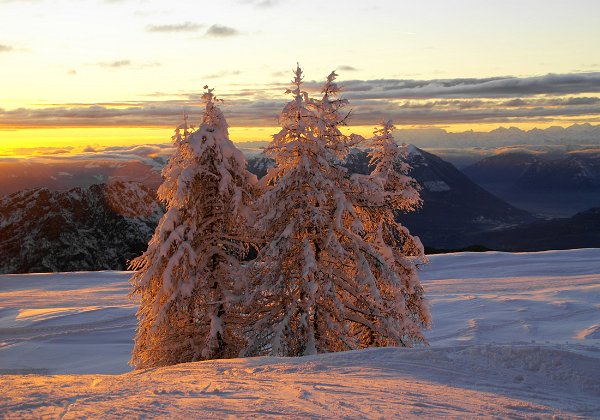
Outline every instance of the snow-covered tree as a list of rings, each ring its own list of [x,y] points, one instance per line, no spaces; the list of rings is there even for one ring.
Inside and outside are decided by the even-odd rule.
[[[423,290],[418,277],[417,266],[427,261],[420,239],[411,235],[407,228],[397,221],[400,214],[416,210],[421,204],[417,181],[407,175],[411,167],[406,162],[406,148],[398,146],[392,135],[394,128],[391,121],[383,122],[381,129],[376,129],[370,143],[370,163],[374,168],[369,176],[354,175],[353,180],[353,195],[357,212],[360,216],[363,226],[363,236],[366,242],[374,248],[377,254],[368,254],[372,260],[370,266],[376,282],[379,297],[376,301],[378,309],[382,316],[371,317],[372,322],[387,332],[380,334],[376,334],[377,329],[357,325],[356,330],[369,345],[384,346],[400,344],[406,346],[426,342],[421,330],[430,324],[430,314],[423,296]]]
[[[327,145],[332,151],[336,151],[336,154],[339,159],[343,159],[348,154],[349,140],[341,131],[339,126],[344,125],[350,113],[342,114],[341,111],[348,103],[348,99],[339,98],[340,89],[335,80],[337,76],[334,70],[328,76],[325,83],[321,88],[322,98],[319,100],[310,100],[314,106],[318,115],[316,122],[319,136],[324,139]]]
[[[294,87],[287,91],[294,97],[284,108],[280,117],[281,131],[275,135],[271,144],[264,152],[275,160],[275,167],[270,169],[263,179],[264,193],[257,201],[258,227],[262,232],[266,243],[254,261],[253,294],[249,296],[250,319],[248,355],[269,354],[292,356],[353,348],[355,343],[344,344],[345,340],[351,340],[346,331],[343,300],[335,281],[336,276],[345,277],[340,263],[346,259],[343,247],[339,242],[336,230],[342,223],[343,209],[336,213],[337,200],[343,205],[344,195],[339,184],[344,182],[345,172],[341,167],[333,164],[337,157],[319,130],[319,116],[316,108],[302,88],[302,70],[298,67],[295,72]]]
[[[407,229],[396,222],[398,215],[414,211],[421,207],[422,201],[418,192],[420,188],[416,180],[408,175],[411,168],[407,161],[408,152],[406,146],[399,146],[392,136],[392,132],[395,128],[390,120],[381,123],[381,128],[375,129],[373,138],[369,142],[369,151],[370,165],[373,169],[370,175],[366,177],[367,181],[376,184],[367,188],[377,193],[375,195],[365,194],[367,205],[361,207],[374,227],[400,230],[405,233],[399,236],[394,233],[394,238],[401,241],[403,254],[418,257],[424,261],[426,260],[419,238],[410,235]],[[358,176],[355,178],[365,180],[365,177]]]
[[[175,133],[172,137],[173,142],[177,146],[187,141],[189,136],[193,133],[194,129],[188,122],[188,117],[187,112],[184,111],[183,116],[183,120],[181,124],[175,128]]]
[[[166,206],[166,213],[158,225],[145,253],[131,262],[131,268],[138,270],[131,278],[132,295],[140,299],[139,320],[131,362],[138,369],[215,358],[236,357],[245,344],[241,326],[240,293],[244,285],[243,271],[239,264],[247,252],[250,239],[249,227],[253,222],[253,214],[250,208],[256,178],[247,171],[245,158],[228,137],[228,126],[211,88],[205,87],[203,98],[206,104],[199,129],[190,134],[186,123],[177,129],[173,139],[177,149],[163,171],[164,181],[157,193]]]
[[[322,100],[311,99],[302,88],[302,70],[297,67],[292,89],[286,91],[294,97],[284,108],[280,117],[282,128],[266,151],[276,163],[263,180],[264,193],[257,201],[258,225],[265,243],[253,265],[251,293],[248,297],[249,319],[247,355],[268,354],[291,356],[360,348],[375,345],[409,345],[422,338],[408,321],[414,317],[408,306],[403,284],[418,286],[418,280],[405,281],[388,256],[379,251],[387,249],[371,241],[363,223],[366,204],[374,210],[371,197],[380,196],[380,208],[385,210],[383,184],[370,180],[361,183],[351,179],[341,164],[348,153],[349,139],[338,129],[345,119],[340,110],[347,102],[336,97],[338,89],[334,81],[335,73],[330,74],[322,90]],[[362,204],[354,201],[360,193],[367,195]],[[374,224],[377,216],[374,212],[371,216]]]

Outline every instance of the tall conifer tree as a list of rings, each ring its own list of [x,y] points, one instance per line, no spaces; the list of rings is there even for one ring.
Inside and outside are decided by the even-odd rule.
[[[294,97],[284,108],[280,118],[282,128],[266,151],[276,162],[264,179],[264,193],[257,202],[258,224],[265,243],[253,265],[251,293],[248,306],[249,319],[247,355],[268,354],[291,356],[361,348],[373,345],[408,345],[423,339],[418,330],[404,328],[412,315],[404,311],[413,309],[403,303],[402,279],[389,258],[380,252],[388,250],[372,240],[371,233],[364,224],[366,213],[374,225],[378,223],[377,206],[387,215],[389,209],[385,202],[385,185],[370,178],[359,181],[348,176],[341,163],[347,157],[350,140],[339,130],[346,117],[340,112],[347,101],[337,98],[338,88],[334,81],[336,74],[331,72],[322,90],[323,96],[320,100],[311,99],[302,88],[302,70],[298,67],[294,74],[293,87],[286,92]],[[422,319],[420,325],[427,325],[427,319]]]
[[[414,178],[408,176],[411,167],[406,163],[406,148],[398,146],[392,135],[394,127],[390,121],[382,123],[381,128],[375,130],[374,136],[370,141],[370,163],[373,169],[369,176],[354,176],[354,186],[359,186],[353,196],[361,198],[355,201],[355,206],[363,224],[363,238],[373,249],[370,266],[376,280],[378,296],[371,304],[371,311],[378,312],[378,316],[370,315],[374,328],[356,324],[355,329],[361,336],[361,341],[369,346],[412,345],[426,342],[422,330],[430,325],[430,314],[425,301],[423,290],[418,277],[417,266],[427,261],[423,247],[418,237],[412,236],[407,228],[397,221],[403,213],[416,210],[421,204],[417,183]]]
[[[139,321],[131,363],[138,369],[215,358],[236,357],[245,344],[241,323],[240,296],[244,283],[241,261],[247,253],[253,214],[250,208],[256,178],[246,171],[246,159],[228,138],[228,126],[211,88],[206,87],[203,99],[206,104],[199,129],[190,134],[187,125],[177,130],[174,139],[176,151],[162,172],[165,180],[158,190],[159,197],[166,205],[166,212],[155,231],[146,252],[132,262],[131,267],[138,270],[131,278],[132,296],[140,298]]]

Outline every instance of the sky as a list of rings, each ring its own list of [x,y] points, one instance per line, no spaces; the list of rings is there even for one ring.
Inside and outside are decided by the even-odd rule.
[[[193,123],[200,113],[202,86],[210,85],[224,101],[222,106],[234,141],[267,140],[276,131],[277,116],[288,97],[283,95],[298,61],[304,70],[307,91],[316,92],[329,71],[336,70],[352,111],[348,129],[367,136],[381,119],[391,119],[401,128],[438,127],[453,132],[466,130],[489,131],[499,126],[527,128],[600,122],[600,3],[596,0],[503,0],[346,1],[232,0],[209,1],[105,0],[0,0],[0,155],[30,148],[103,146],[168,142],[185,109]]]

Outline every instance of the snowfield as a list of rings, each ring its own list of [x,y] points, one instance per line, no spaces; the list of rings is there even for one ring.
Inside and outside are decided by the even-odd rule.
[[[191,413],[197,418],[234,416],[375,417],[449,416],[463,418],[477,415],[520,418],[557,416],[600,418],[600,249],[530,253],[462,253],[433,256],[420,275],[433,311],[434,327],[427,334],[431,347],[414,349],[384,348],[297,358],[252,358],[203,362],[132,372],[127,364],[132,347],[136,305],[127,299],[129,272],[99,272],[0,276],[0,418],[77,418],[85,416],[112,418],[149,416],[182,417]]]

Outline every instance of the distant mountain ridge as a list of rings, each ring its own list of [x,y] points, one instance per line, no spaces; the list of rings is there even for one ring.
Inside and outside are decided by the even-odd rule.
[[[26,189],[45,188],[56,191],[67,190],[78,187],[86,188],[96,184],[110,183],[119,181],[126,182],[131,181],[141,183],[153,189],[157,188],[161,183],[160,168],[166,163],[158,160],[151,166],[140,161],[130,160],[125,161],[96,159],[87,158],[83,160],[41,161],[0,160],[0,173],[7,174],[0,178],[0,197]]]
[[[414,144],[419,147],[450,148],[473,147],[492,148],[517,145],[552,145],[569,146],[591,145],[600,146],[600,125],[585,124],[575,124],[568,127],[553,126],[543,129],[535,128],[527,131],[516,127],[500,127],[488,132],[465,131],[456,133],[437,128],[425,129],[399,129],[394,132],[395,138],[402,142]]]
[[[527,192],[539,191],[542,188],[550,191],[581,190],[600,191],[600,159],[581,156],[570,156],[563,159],[553,160],[545,160],[539,159],[533,162],[524,173],[520,176],[512,187],[512,191]]]
[[[600,154],[570,154],[557,158],[549,156],[520,153],[505,153],[484,159],[462,170],[472,180],[510,203],[534,212],[555,216],[569,216],[593,207],[600,206]]]
[[[0,273],[125,269],[128,261],[143,252],[163,212],[154,189],[135,182],[116,181],[111,183],[74,188],[67,191],[55,191],[45,188],[22,191],[0,198]],[[459,249],[475,245],[509,251],[555,249],[569,247],[600,246],[593,238],[600,236],[591,226],[600,226],[600,211],[594,209],[571,218],[546,221],[538,220],[527,212],[516,208],[478,186],[451,164],[432,154],[415,147],[409,147],[408,162],[414,167],[410,173],[422,186],[423,208],[414,213],[398,215],[399,220],[421,239],[427,248]],[[353,149],[345,164],[350,172],[368,174],[370,170],[367,150]],[[262,154],[249,159],[249,170],[261,177],[274,162]]]
[[[485,158],[467,167],[462,169],[462,172],[479,185],[491,192],[497,195],[501,195],[522,176],[526,173],[530,166],[541,160],[533,154],[521,152],[508,152]]]

